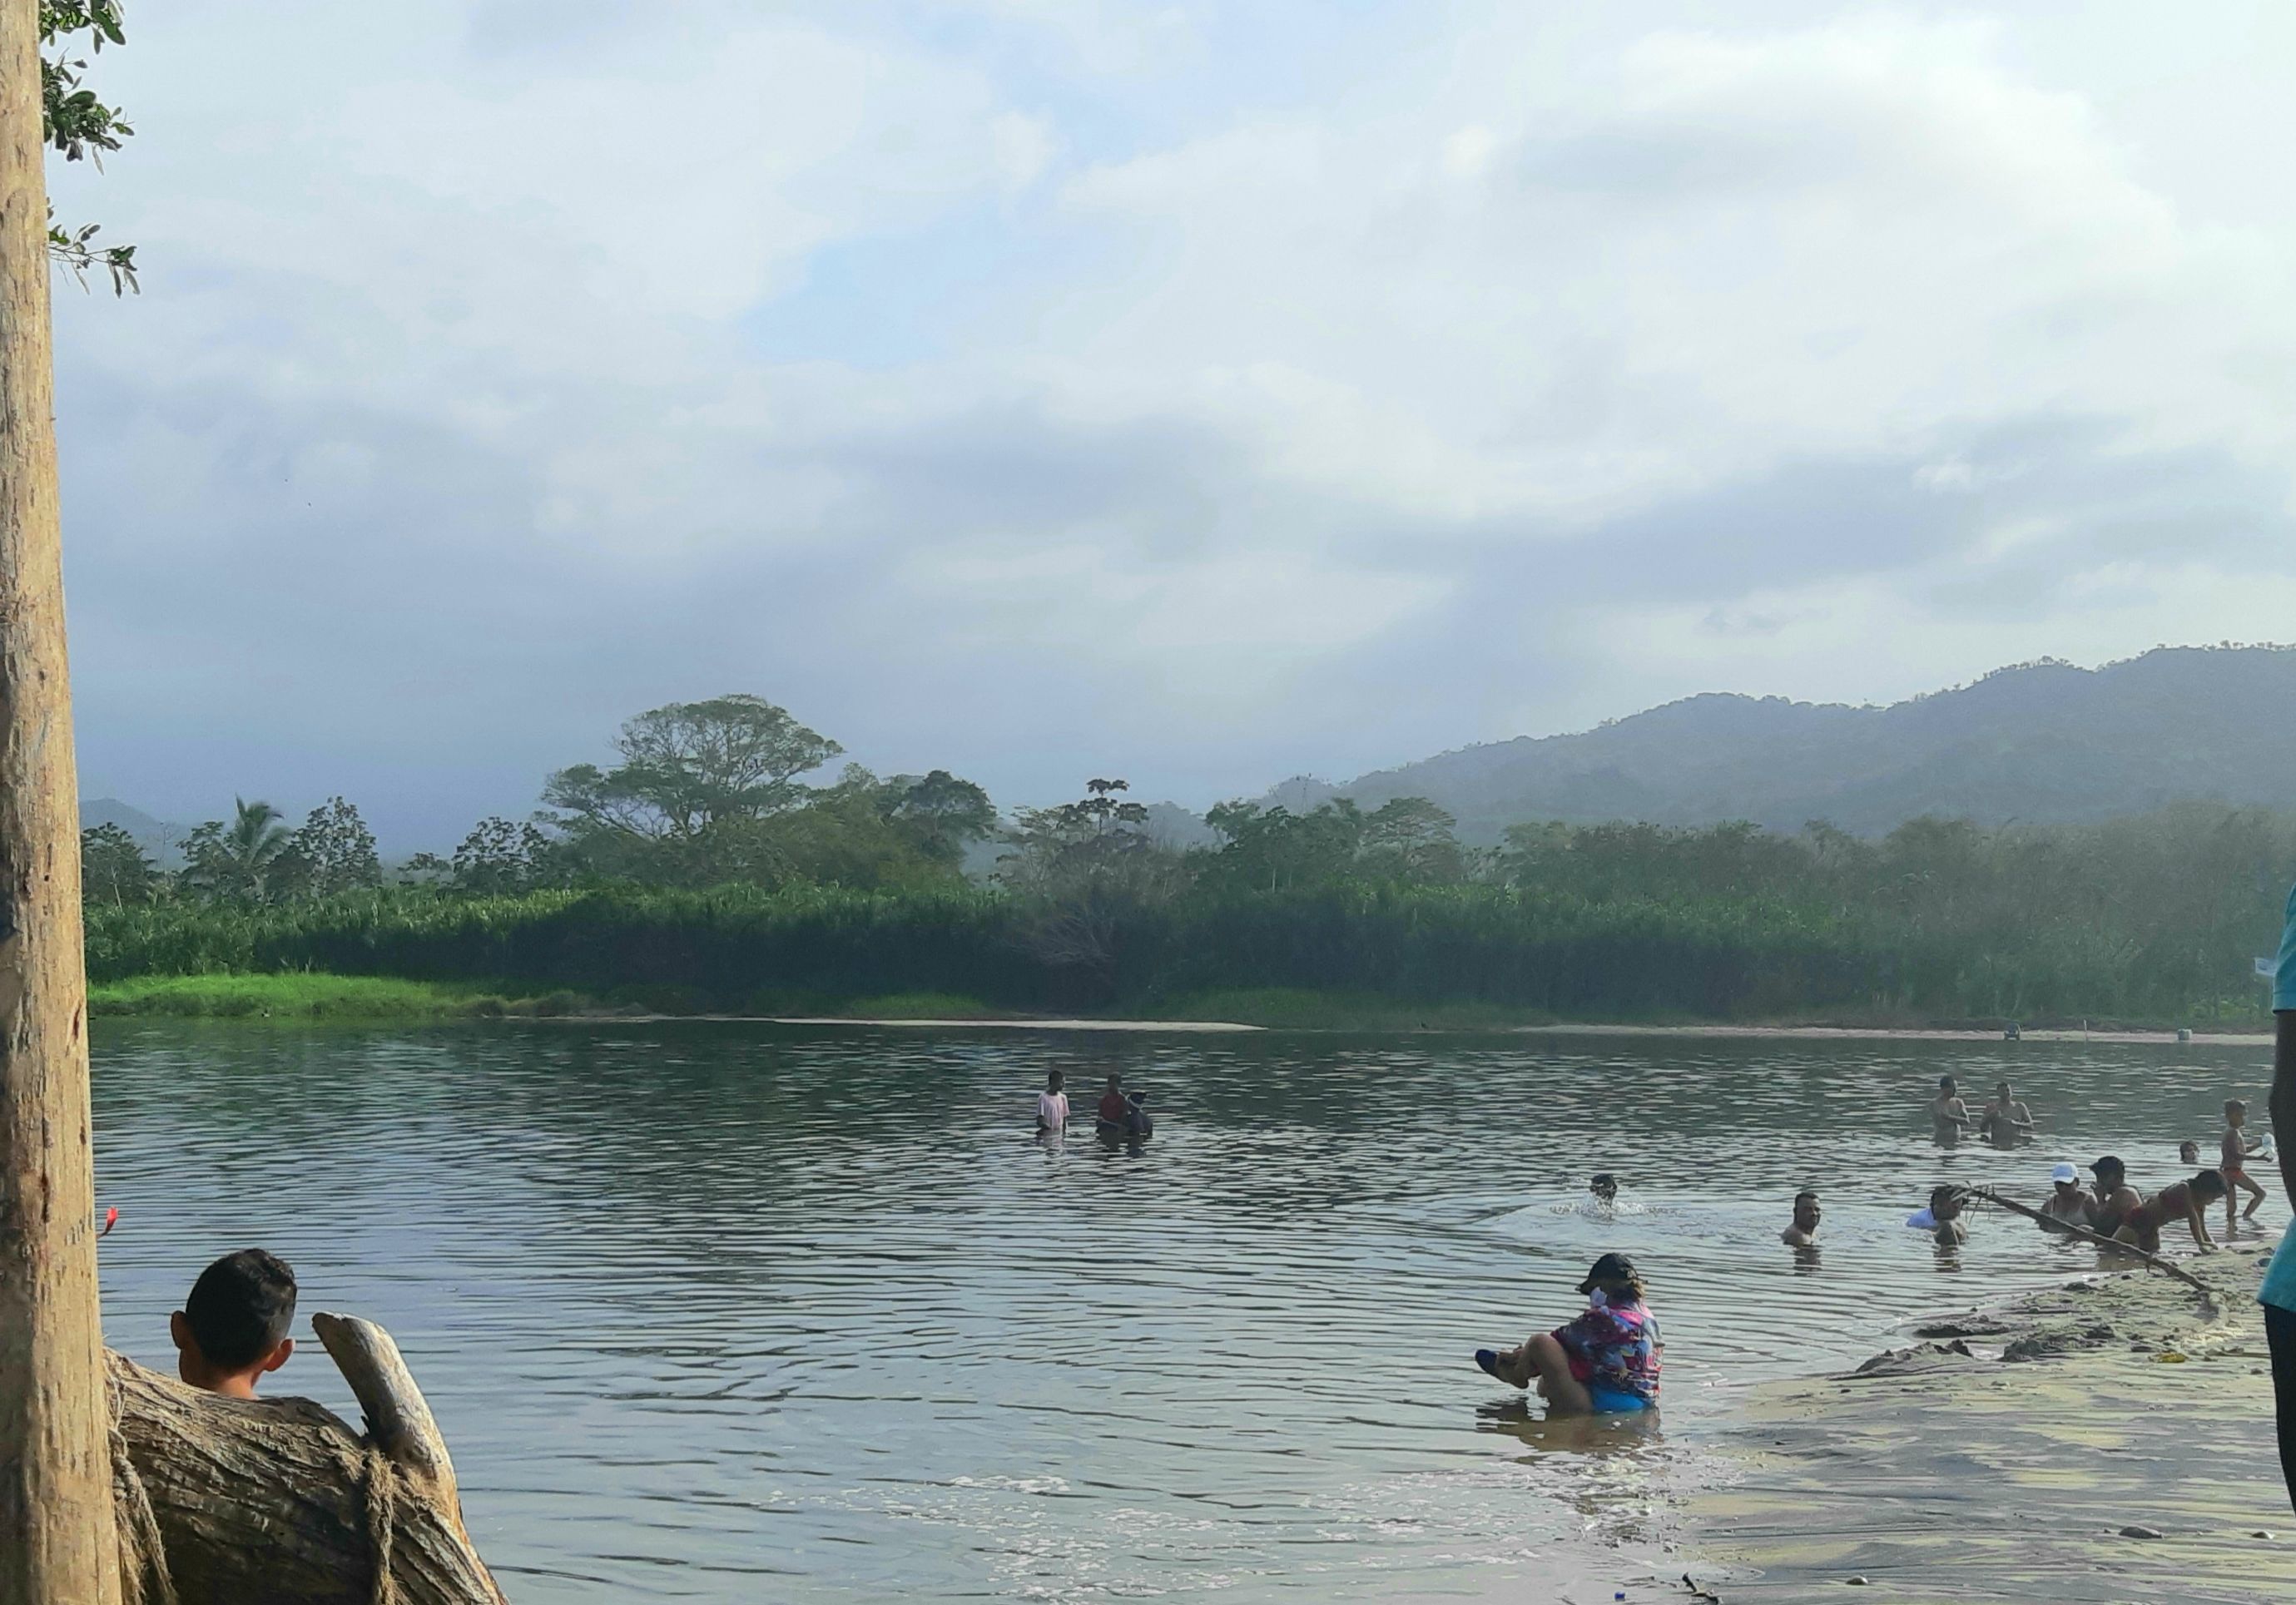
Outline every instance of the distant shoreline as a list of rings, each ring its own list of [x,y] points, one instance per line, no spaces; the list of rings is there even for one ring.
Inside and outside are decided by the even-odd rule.
[[[1163,1008],[1111,1016],[1018,1013],[961,995],[922,993],[850,999],[772,998],[747,1009],[662,1008],[659,998],[617,999],[485,982],[443,982],[309,971],[141,978],[90,986],[89,1008],[93,1018],[353,1023],[436,1022],[512,1019],[570,1023],[742,1023],[791,1028],[1196,1035],[1233,1035],[1275,1030],[1402,1036],[1981,1043],[2005,1041],[1999,1030],[1957,1023],[1931,1026],[1783,1023],[1556,1021],[1486,1003],[1412,1003],[1344,993],[1216,992],[1166,1000]],[[2046,1045],[2081,1043],[2175,1046],[2173,1030],[2031,1028],[2020,1040]],[[2270,1044],[2261,1031],[2195,1032],[2194,1044],[2248,1047]]]
[[[1867,1027],[1800,1025],[1554,1023],[1518,1027],[1513,1029],[1527,1035],[1712,1036],[1795,1040],[1836,1040],[2066,1043],[2089,1043],[2179,1045],[2176,1032],[2169,1030],[2083,1030],[2077,1028],[2036,1028],[2023,1030],[2018,1038],[2005,1038],[2002,1032],[1964,1028]],[[2207,1032],[2194,1028],[2186,1045],[2270,1046],[2275,1039],[2268,1032]]]

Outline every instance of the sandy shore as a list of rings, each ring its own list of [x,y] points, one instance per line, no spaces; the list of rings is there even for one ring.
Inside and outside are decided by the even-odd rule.
[[[1698,1578],[1734,1605],[1788,1601],[2296,1601],[2296,1523],[2276,1459],[2271,1382],[2254,1295],[2264,1257],[2252,1247],[2184,1261],[2215,1290],[2212,1308],[2187,1288],[2152,1272],[2087,1276],[2003,1310],[1920,1328],[1931,1340],[1852,1374],[1761,1389],[1726,1450],[1743,1473],[1733,1486],[1694,1500],[1684,1544]]]
[[[788,1026],[939,1029],[1201,1034],[1243,1033],[1287,1028],[1224,1020],[1196,1020],[1047,1018],[1020,1016],[928,1018],[839,1016],[668,1015],[632,1013],[574,1019],[606,1018],[633,1023],[701,1020]],[[1998,1031],[1939,1028],[1806,1026],[1561,1024],[1387,1028],[1396,1035],[1482,1035],[1854,1041],[2002,1042]],[[2175,1045],[2177,1038],[2170,1032],[2028,1030],[2021,1040],[2031,1043],[2082,1043]],[[2203,1045],[2270,1046],[2274,1038],[2263,1034],[2195,1035],[2192,1042]],[[1377,1027],[1346,1026],[1332,1028],[1363,1034],[1381,1034]]]
[[[1905,1028],[1800,1026],[1553,1024],[1515,1028],[1525,1035],[1755,1038],[1763,1039],[1975,1042],[2003,1043],[1999,1030]],[[2026,1029],[2019,1039],[2027,1043],[2094,1043],[2176,1045],[2177,1039],[2173,1032],[2116,1031],[2067,1029]],[[2209,1045],[2270,1046],[2271,1035],[2241,1033],[2196,1034],[2192,1043]]]
[[[814,1027],[834,1026],[947,1029],[992,1029],[1064,1032],[1099,1032],[1220,1034],[1259,1031],[1264,1028],[1232,1022],[1041,1018],[939,1019],[819,1017],[762,1017],[761,1023]],[[680,1018],[740,1019],[731,1015]]]

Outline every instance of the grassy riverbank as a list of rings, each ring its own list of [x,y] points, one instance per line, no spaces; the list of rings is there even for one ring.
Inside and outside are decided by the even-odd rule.
[[[304,971],[262,974],[231,973],[142,978],[90,984],[89,1010],[93,1016],[402,1021],[512,1017],[544,1018],[695,1012],[641,993],[603,997],[570,991],[535,994],[511,987]],[[918,993],[844,999],[791,994],[764,997],[762,1013],[885,1020],[980,1020],[1000,1014],[977,999],[955,995]]]
[[[2185,1287],[2151,1272],[2081,1280],[2001,1311],[1923,1327],[1933,1340],[1858,1374],[1762,1389],[1736,1442],[1744,1474],[1734,1486],[1698,1502],[1689,1548],[1703,1557],[1696,1574],[1733,1601],[1767,1605],[1840,1600],[1848,1583],[1875,1600],[2046,1602],[2116,1599],[2239,1602],[2296,1597],[2296,1538],[2276,1454],[2267,1360],[2254,1298],[2263,1257],[2250,1249],[2183,1260],[2211,1287],[2213,1308]]]
[[[90,985],[88,1011],[93,1017],[166,1017],[214,1019],[347,1020],[407,1020],[469,1017],[509,1011],[513,1003],[498,994],[470,987],[386,978],[295,972],[262,975],[225,974],[181,977],[149,977]]]

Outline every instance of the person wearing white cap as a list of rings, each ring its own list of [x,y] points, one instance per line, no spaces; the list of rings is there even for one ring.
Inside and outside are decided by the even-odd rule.
[[[2044,1216],[2086,1228],[2093,1224],[2093,1212],[2088,1194],[2082,1186],[2078,1169],[2070,1163],[2060,1163],[2054,1167],[2051,1178],[2053,1184],[2052,1192],[2041,1206]]]

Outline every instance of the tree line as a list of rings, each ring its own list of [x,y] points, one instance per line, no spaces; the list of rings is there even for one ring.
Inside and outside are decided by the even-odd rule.
[[[1182,848],[1161,836],[1123,779],[1094,778],[1075,802],[1000,816],[981,788],[944,772],[883,779],[857,766],[808,785],[842,750],[763,698],[733,696],[649,710],[624,724],[610,765],[576,765],[550,775],[534,817],[481,821],[450,857],[420,856],[387,875],[355,807],[334,798],[294,830],[260,803],[192,832],[182,871],[165,878],[108,826],[86,833],[91,966],[102,974],[296,964],[593,987],[683,987],[727,1007],[782,987],[821,995],[953,988],[1012,1005],[1086,1006],[1233,987],[1347,990],[1577,1013],[1745,1017],[1827,1011],[1925,1018],[2234,1018],[2262,1010],[2252,957],[2272,952],[2282,897],[2296,871],[2296,816],[2196,802],[2095,826],[1989,828],[1925,817],[1868,840],[1815,821],[1800,831],[1522,822],[1489,847],[1465,843],[1443,808],[1414,797],[1365,810],[1345,798],[1300,811],[1235,800],[1210,810],[1210,844]]]

